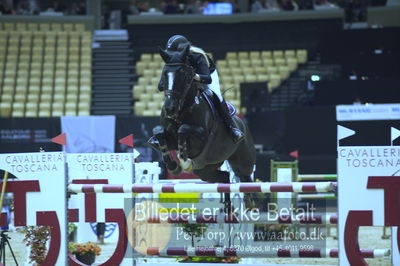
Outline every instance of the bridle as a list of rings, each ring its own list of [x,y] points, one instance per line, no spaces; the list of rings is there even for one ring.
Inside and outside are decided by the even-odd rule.
[[[175,99],[178,99],[178,113],[181,112],[182,107],[185,100],[188,92],[190,88],[192,85],[194,79],[194,75],[191,75],[190,81],[186,83],[186,84],[183,90],[183,94],[181,95],[180,93],[173,90],[164,90],[166,97],[171,97]],[[186,67],[190,69],[192,74],[194,74],[193,67],[185,63],[166,63],[165,66],[182,66]]]

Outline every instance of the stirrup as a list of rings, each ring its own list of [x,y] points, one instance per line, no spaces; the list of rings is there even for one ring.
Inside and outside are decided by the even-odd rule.
[[[238,129],[234,127],[231,127],[230,129],[232,137],[233,140],[235,144],[237,144],[241,142],[245,137],[241,130]]]
[[[152,136],[147,142],[153,149],[157,150],[161,149],[159,147],[159,141],[154,137],[156,136]]]

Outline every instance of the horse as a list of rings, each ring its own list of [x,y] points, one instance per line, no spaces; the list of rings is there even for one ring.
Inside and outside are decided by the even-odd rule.
[[[244,133],[245,137],[240,143],[235,144],[231,138],[221,119],[213,106],[213,101],[217,101],[216,96],[203,84],[194,81],[194,71],[189,62],[189,45],[183,51],[171,52],[159,48],[160,55],[165,63],[161,74],[165,84],[164,95],[164,101],[160,117],[160,125],[153,128],[153,134],[158,143],[158,149],[162,152],[162,157],[168,171],[174,175],[178,175],[181,171],[192,172],[202,180],[211,183],[230,183],[229,172],[219,170],[222,164],[227,160],[236,177],[242,182],[252,182],[251,175],[254,169],[256,158],[256,154],[253,139],[247,126],[243,120],[237,116],[233,117],[235,125]],[[172,157],[170,151],[176,151],[179,164]],[[225,193],[225,203],[228,204],[229,199]]]

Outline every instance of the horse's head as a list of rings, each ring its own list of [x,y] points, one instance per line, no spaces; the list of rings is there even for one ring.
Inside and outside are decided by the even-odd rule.
[[[165,95],[164,110],[167,117],[172,119],[177,118],[179,113],[182,109],[185,102],[186,97],[191,87],[193,80],[194,74],[194,70],[190,65],[188,59],[190,50],[190,46],[188,45],[181,51],[170,51],[164,50],[160,48],[160,54],[165,63],[162,73],[162,77],[164,84],[164,91]]]

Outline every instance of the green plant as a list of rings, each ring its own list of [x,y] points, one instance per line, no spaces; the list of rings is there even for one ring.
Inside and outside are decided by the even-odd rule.
[[[239,263],[240,259],[241,258],[235,257],[221,257],[203,256],[199,257],[195,256],[184,256],[186,257],[181,257],[177,258],[177,261],[180,262],[193,262],[212,263]]]
[[[73,233],[77,228],[77,226],[73,223],[68,223],[68,233],[69,235]]]
[[[85,243],[79,244],[81,243],[76,243],[70,242],[68,246],[68,248],[69,252],[75,255],[79,255],[78,254],[82,255],[89,254],[91,253],[97,255],[95,256],[100,255],[101,251],[101,248],[95,243],[90,241]]]
[[[27,226],[22,230],[25,234],[24,241],[26,245],[30,247],[30,256],[29,254],[30,263],[35,263],[39,265],[46,259],[47,251],[46,244],[50,237],[50,228],[47,226]]]
[[[197,237],[203,236],[205,232],[207,229],[207,225],[205,224],[179,224],[180,228],[181,226],[183,231],[184,232],[191,236],[192,246],[194,246],[194,238]]]
[[[183,257],[179,257],[178,256],[177,261],[182,262],[194,262],[225,263],[238,263],[240,260],[240,258],[232,257],[223,257],[201,256],[202,257],[194,256],[185,256]],[[183,228],[181,229],[186,233],[191,236],[192,246],[194,246],[194,238],[197,237],[203,236],[207,229],[207,225],[205,224],[180,224],[178,225]]]

